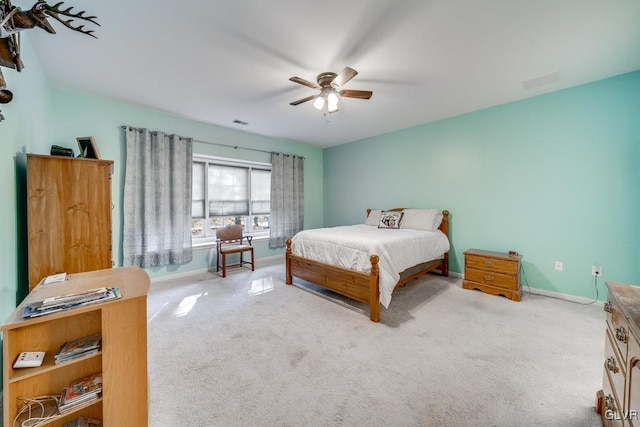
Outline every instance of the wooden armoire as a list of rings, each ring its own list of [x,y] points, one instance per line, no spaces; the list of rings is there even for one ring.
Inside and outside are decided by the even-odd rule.
[[[108,268],[112,268],[112,217],[111,176],[113,172],[113,161],[42,155],[27,155],[27,210],[29,290],[36,286],[42,279],[50,275],[65,272],[69,274]]]

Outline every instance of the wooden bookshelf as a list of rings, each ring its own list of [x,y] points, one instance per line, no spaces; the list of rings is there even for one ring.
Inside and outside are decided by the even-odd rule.
[[[148,401],[146,301],[151,279],[142,269],[135,267],[125,267],[73,274],[63,283],[36,286],[2,325],[3,345],[4,426],[12,426],[21,404],[18,397],[32,397],[46,395],[60,395],[64,387],[74,380],[96,372],[103,372],[103,391],[100,399],[88,403],[62,415],[54,416],[43,426],[59,427],[80,415],[102,419],[105,427],[114,426],[135,427],[148,425]],[[21,317],[24,305],[54,296],[69,294],[100,287],[119,287],[123,298],[102,303],[80,307],[35,318],[25,319]],[[94,334],[102,334],[102,347],[99,353],[55,365],[53,357],[63,343]],[[14,369],[13,363],[22,351],[47,351],[41,367]]]

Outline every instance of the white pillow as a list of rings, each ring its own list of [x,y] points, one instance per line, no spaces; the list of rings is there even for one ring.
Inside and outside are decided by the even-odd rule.
[[[366,219],[365,224],[368,225],[374,226],[378,226],[379,222],[380,222],[382,210],[371,210],[369,214]]]
[[[439,229],[441,224],[443,220],[443,214],[437,214],[434,224],[434,231],[437,229]]]
[[[413,229],[431,231],[436,230],[439,224],[436,225],[438,215],[438,211],[435,209],[404,209],[400,228],[407,229]]]

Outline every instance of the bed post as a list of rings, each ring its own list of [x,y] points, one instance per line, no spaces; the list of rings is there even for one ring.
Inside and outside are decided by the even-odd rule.
[[[449,239],[449,211],[447,210],[443,210],[442,213],[443,218],[439,228]]]
[[[291,239],[287,239],[286,242],[286,266],[285,281],[287,285],[291,285],[292,283],[291,264],[290,257],[292,253],[291,245],[292,243]]]
[[[439,228],[447,237],[450,242],[449,229],[449,210],[443,210],[442,215],[443,215],[443,219]],[[448,265],[449,259],[449,254],[448,252],[444,254],[443,266],[442,264],[441,272],[442,276],[449,277],[449,269]]]
[[[441,271],[441,275],[447,277],[449,276],[448,261],[449,263],[449,256],[448,252],[444,254],[444,258],[442,267]]]
[[[379,261],[379,257],[376,255],[372,255],[370,258],[371,265],[370,286],[370,294],[369,298],[370,312],[370,317],[371,321],[375,322],[379,322],[380,318],[379,288],[379,269],[378,265]]]

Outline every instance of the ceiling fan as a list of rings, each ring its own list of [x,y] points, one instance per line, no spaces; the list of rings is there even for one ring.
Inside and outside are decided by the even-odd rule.
[[[317,77],[317,84],[308,81],[299,77],[291,77],[289,80],[314,89],[320,89],[320,93],[289,103],[294,106],[315,99],[313,105],[319,110],[323,110],[325,114],[330,114],[338,111],[338,103],[339,97],[366,99],[370,99],[373,93],[372,91],[340,89],[354,77],[359,73],[350,67],[346,67],[338,74],[331,72],[326,72],[320,73]]]

